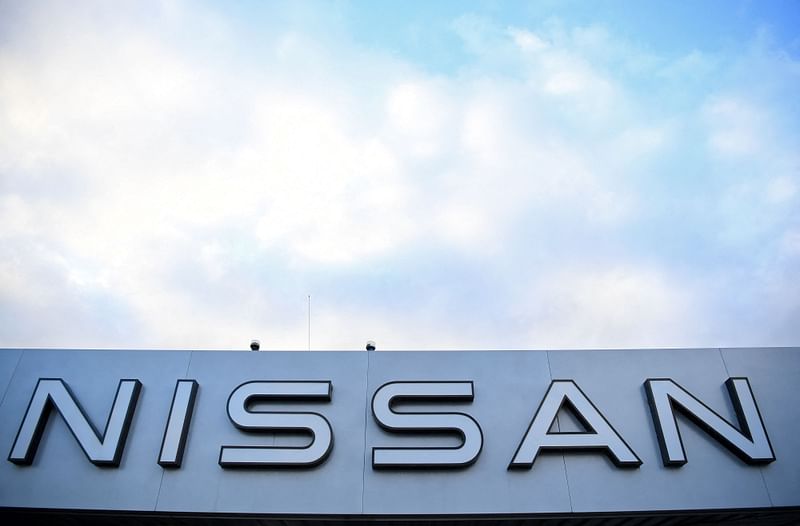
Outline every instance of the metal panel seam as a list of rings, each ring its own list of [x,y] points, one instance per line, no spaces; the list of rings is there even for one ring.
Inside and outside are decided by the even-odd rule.
[[[11,376],[10,375],[9,380],[3,392],[2,398],[0,400],[0,407],[5,400],[6,395],[12,383],[22,358],[26,352],[23,348],[20,353]]]
[[[162,489],[165,472],[165,467],[159,466],[161,469],[161,475],[159,484],[159,488],[156,496],[156,500],[154,506],[153,511],[157,511],[160,500],[160,496]],[[186,370],[184,374],[184,378],[188,377],[188,374],[193,354],[194,351],[189,351],[189,358],[187,362]]]
[[[730,377],[730,373],[729,371],[722,352],[722,348],[718,348],[718,352],[723,365],[723,367],[727,376]]]
[[[574,513],[572,498],[567,467],[566,462],[566,457],[562,452],[562,460],[564,471],[565,480],[567,488],[568,495],[570,506],[570,512]],[[553,380],[552,370],[550,362],[550,351],[546,351],[546,354],[548,366],[548,371],[551,383]],[[556,413],[556,421],[557,431],[561,432],[560,431],[560,423],[558,413]]]
[[[766,481],[764,473],[765,466],[759,466],[759,473],[763,484],[771,507],[775,507],[770,491],[769,486]],[[727,364],[724,357],[723,348],[718,348],[720,358],[722,362],[727,376],[732,377],[728,369]]]
[[[367,351],[367,362],[365,374],[364,397],[365,402],[364,407],[364,424],[362,448],[362,476],[361,499],[361,505],[360,514],[364,515],[364,499],[365,489],[366,467],[367,447],[366,440],[368,417],[370,408],[369,399],[369,384],[370,356],[369,351]]]

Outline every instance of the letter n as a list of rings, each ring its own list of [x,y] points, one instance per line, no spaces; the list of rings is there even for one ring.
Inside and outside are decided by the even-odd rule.
[[[741,431],[737,429],[697,398],[671,379],[665,378],[645,380],[645,388],[660,447],[663,464],[667,466],[683,466],[687,461],[686,454],[675,416],[676,411],[680,412],[747,464],[767,464],[776,459],[747,378],[729,378],[725,383],[735,410]]]
[[[33,461],[52,409],[56,408],[89,460],[95,465],[108,466],[115,466],[119,465],[141,386],[138,379],[120,379],[115,398],[104,430],[101,435],[91,423],[67,385],[62,379],[40,378],[37,384],[18,432],[8,458],[10,462],[20,465],[30,465]]]

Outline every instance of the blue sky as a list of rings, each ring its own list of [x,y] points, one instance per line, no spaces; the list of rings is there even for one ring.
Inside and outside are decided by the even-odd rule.
[[[359,349],[371,338],[383,349],[515,349],[798,345],[800,338],[800,6],[799,2],[171,2],[0,2],[0,347],[245,348],[253,337],[266,349],[306,349],[308,293],[312,295],[312,348]]]

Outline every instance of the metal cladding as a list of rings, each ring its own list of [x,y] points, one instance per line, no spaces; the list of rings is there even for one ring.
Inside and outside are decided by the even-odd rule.
[[[276,352],[0,350],[0,443],[8,458],[0,464],[0,508],[13,508],[283,515],[309,517],[486,516],[655,511],[768,509],[800,507],[800,394],[795,385],[800,375],[799,348],[587,351],[369,352]]]

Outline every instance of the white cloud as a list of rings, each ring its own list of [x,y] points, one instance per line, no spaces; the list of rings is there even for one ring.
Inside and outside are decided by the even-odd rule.
[[[512,38],[514,42],[523,52],[532,53],[537,53],[546,50],[550,45],[542,38],[533,32],[523,29],[513,27],[508,29],[508,33]]]
[[[720,97],[710,102],[706,109],[707,117],[712,130],[709,139],[709,145],[714,152],[724,156],[739,157],[757,154],[762,150],[763,146],[762,142],[765,131],[765,117],[757,108],[745,101],[732,97]]]
[[[796,179],[786,175],[771,178],[767,184],[766,193],[766,199],[773,203],[785,203],[792,200],[797,195],[798,185]]]
[[[0,52],[0,303],[6,315],[0,322],[1,345],[196,347],[239,347],[259,335],[267,348],[305,348],[305,294],[315,296],[314,346],[358,349],[369,336],[383,348],[653,346],[707,343],[695,320],[711,292],[671,271],[672,258],[701,268],[706,262],[692,255],[694,235],[717,241],[725,227],[756,225],[724,249],[767,239],[775,249],[793,255],[792,212],[797,192],[797,163],[786,142],[773,142],[774,110],[731,88],[695,97],[708,102],[678,115],[652,106],[659,100],[625,83],[632,71],[656,72],[662,64],[599,27],[560,29],[505,28],[479,16],[464,16],[454,24],[475,60],[452,74],[431,73],[413,64],[300,26],[249,33],[227,15],[180,3],[121,6],[47,4],[25,12]],[[710,207],[722,220],[699,234],[662,211],[691,193],[649,171],[669,155],[677,155],[696,113],[704,120],[710,164],[727,159],[780,159],[751,181],[736,174],[713,192]],[[682,58],[672,72],[703,68],[700,54]],[[679,247],[667,257],[661,239]]]
[[[408,81],[391,87],[387,95],[387,109],[388,123],[392,130],[400,135],[401,140],[405,142],[401,147],[414,156],[429,157],[442,153],[443,148],[448,146],[449,138],[458,125],[455,119],[452,97],[446,83],[431,78],[420,82]]]
[[[684,83],[688,80],[694,80],[705,77],[713,72],[716,66],[714,58],[695,49],[674,61],[667,64],[658,72],[659,76],[671,81]]]
[[[528,338],[538,347],[573,348],[624,347],[658,347],[667,342],[677,346],[698,345],[698,336],[693,324],[698,314],[689,284],[681,284],[662,271],[645,267],[630,266],[594,269],[571,266],[551,274],[541,285],[535,299],[526,309],[538,313]]]

